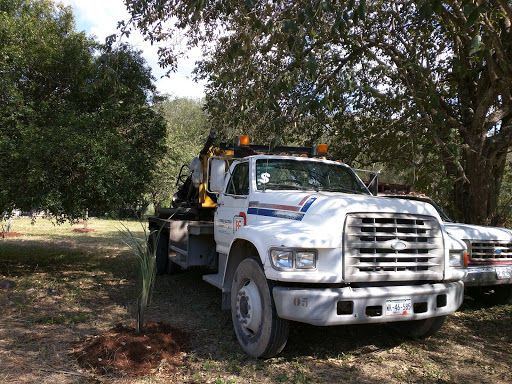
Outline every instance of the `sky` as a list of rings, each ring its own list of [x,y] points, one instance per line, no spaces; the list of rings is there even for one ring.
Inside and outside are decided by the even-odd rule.
[[[168,71],[158,66],[158,46],[152,46],[149,42],[145,41],[138,31],[133,31],[129,38],[123,37],[122,41],[127,42],[137,49],[143,51],[143,55],[155,78],[158,91],[162,94],[168,93],[173,97],[183,97],[197,99],[204,97],[204,83],[193,82],[191,73],[194,68],[194,62],[200,58],[200,50],[190,51],[189,57],[178,62],[178,71],[170,74],[170,78],[162,77]],[[93,35],[97,41],[104,42],[107,36],[118,33],[117,28],[118,21],[128,20],[129,15],[122,0],[57,0],[65,5],[72,7],[77,31],[85,31],[87,35]]]

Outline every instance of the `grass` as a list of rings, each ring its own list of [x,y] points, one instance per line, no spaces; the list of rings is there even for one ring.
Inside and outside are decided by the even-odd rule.
[[[130,309],[133,305],[136,272],[134,268],[135,262],[122,245],[119,231],[122,227],[121,222],[105,220],[90,220],[87,227],[96,231],[88,233],[73,232],[74,228],[83,228],[83,225],[55,225],[47,220],[13,219],[12,231],[23,235],[19,237],[0,240],[0,275],[16,282],[15,287],[0,296],[0,305],[3,309],[0,321],[0,352],[3,363],[0,369],[0,379],[10,382],[38,382],[43,376],[54,382],[70,382],[67,374],[51,374],[41,369],[56,365],[71,368],[73,362],[67,352],[81,335],[96,333],[113,325],[119,321],[131,321]],[[137,234],[142,235],[142,228],[138,222],[122,222]]]
[[[0,240],[0,279],[4,276],[17,284],[12,290],[0,290],[0,382],[27,383],[37,382],[62,383],[100,382],[105,383],[312,383],[371,383],[375,382],[398,383],[455,383],[462,382],[503,383],[512,382],[511,366],[512,362],[512,305],[488,306],[467,298],[461,309],[449,318],[440,332],[427,340],[408,340],[396,335],[384,324],[322,328],[292,323],[288,344],[280,356],[266,360],[259,360],[246,356],[238,345],[232,329],[230,312],[220,310],[221,292],[202,280],[203,270],[196,269],[172,275],[157,276],[152,302],[145,314],[149,320],[166,322],[193,334],[193,350],[187,354],[187,364],[168,377],[156,372],[141,378],[94,374],[78,366],[69,353],[81,337],[90,337],[119,323],[134,323],[138,293],[137,284],[136,258],[122,242],[120,221],[90,219],[87,227],[97,232],[77,233],[72,229],[84,227],[67,225],[55,226],[46,220],[19,219],[13,221],[12,231],[23,233],[21,237]],[[137,236],[144,236],[139,222],[122,222]]]
[[[76,224],[65,223],[60,225],[50,220],[39,218],[34,220],[27,218],[13,219],[11,232],[18,232],[29,238],[61,238],[70,239],[80,237],[92,239],[103,238],[103,239],[110,238],[119,241],[119,231],[124,224],[133,231],[142,234],[142,229],[139,222],[135,221],[123,221],[99,219],[92,218],[87,221]],[[79,232],[73,232],[72,230],[77,228],[90,228],[96,230],[90,237]]]

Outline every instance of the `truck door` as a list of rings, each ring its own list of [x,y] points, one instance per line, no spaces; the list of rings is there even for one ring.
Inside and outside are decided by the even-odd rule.
[[[245,225],[247,224],[246,212],[247,212],[249,189],[249,162],[242,162],[235,166],[227,184],[225,188],[225,193],[219,195],[215,217],[214,233],[218,252],[227,254],[232,240],[236,232]]]

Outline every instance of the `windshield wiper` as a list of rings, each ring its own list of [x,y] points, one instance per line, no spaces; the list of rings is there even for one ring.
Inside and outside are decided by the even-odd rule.
[[[266,183],[268,184],[264,184],[263,189],[268,189],[266,188],[272,189],[270,188],[281,189],[294,189],[301,190],[305,190],[309,189],[305,187],[300,185],[280,184],[281,183]]]
[[[368,194],[362,191],[352,190],[347,188],[341,187],[324,187],[320,189],[322,190],[320,191],[339,192],[351,193],[358,194],[362,194],[366,195]]]

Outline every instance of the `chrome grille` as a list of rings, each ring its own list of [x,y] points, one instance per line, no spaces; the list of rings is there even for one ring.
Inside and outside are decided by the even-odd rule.
[[[434,217],[417,215],[399,214],[360,213],[347,215],[344,238],[344,280],[358,282],[381,281],[434,280],[443,279],[444,249],[442,233],[438,222]]]
[[[481,240],[477,241],[470,241],[470,257],[471,261],[485,262],[489,262],[512,261],[512,243],[505,241],[484,241]]]

